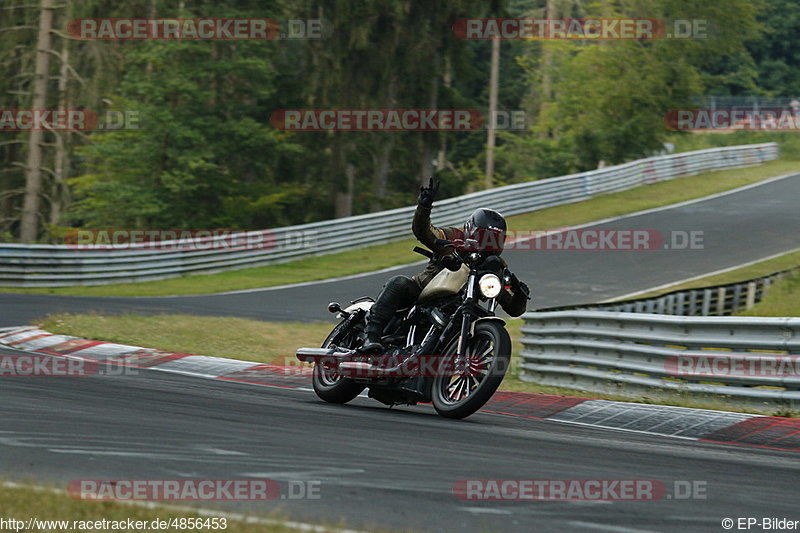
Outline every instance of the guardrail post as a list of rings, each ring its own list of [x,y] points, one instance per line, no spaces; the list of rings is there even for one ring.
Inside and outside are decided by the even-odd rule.
[[[754,281],[750,281],[747,285],[746,303],[745,306],[746,310],[749,310],[753,308],[755,304],[757,283]]]
[[[690,316],[697,316],[697,291],[691,289],[689,299],[689,308],[687,314]]]
[[[730,311],[730,314],[735,314],[741,307],[741,299],[742,285],[738,284],[734,286],[733,300]]]
[[[800,272],[800,266],[794,269],[777,272],[761,277],[725,285],[675,291],[663,295],[604,304],[590,304],[538,310],[539,312],[548,311],[579,310],[599,310],[610,312],[654,313],[681,316],[722,316],[731,315],[743,309],[749,309],[762,300],[767,288],[790,272]]]
[[[726,287],[719,287],[717,291],[716,316],[724,316],[726,308]]]
[[[678,315],[682,315],[682,316],[687,314],[685,310],[685,294],[683,292],[676,294],[676,300],[675,309],[673,314]]]
[[[703,298],[701,314],[704,316],[709,316],[710,312],[712,293],[711,289],[705,289],[703,292]]]

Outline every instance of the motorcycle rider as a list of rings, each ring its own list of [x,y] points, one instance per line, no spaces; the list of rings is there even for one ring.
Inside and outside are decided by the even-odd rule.
[[[370,311],[366,328],[367,338],[360,351],[364,353],[382,352],[381,337],[385,326],[397,310],[414,304],[424,287],[445,267],[450,265],[458,266],[458,260],[454,248],[437,242],[437,240],[466,240],[480,235],[493,237],[491,245],[471,249],[486,251],[498,255],[502,252],[507,228],[506,222],[502,215],[496,211],[484,208],[476,209],[466,221],[463,228],[450,227],[438,228],[431,224],[430,216],[434,199],[439,185],[431,178],[428,187],[420,187],[417,207],[413,218],[412,229],[416,238],[433,252],[433,256],[424,270],[411,278],[404,276],[396,276],[388,280]],[[500,306],[511,316],[519,316],[525,312],[529,295],[529,287],[511,274],[511,283],[503,288],[499,297]],[[487,238],[476,239],[485,243]]]

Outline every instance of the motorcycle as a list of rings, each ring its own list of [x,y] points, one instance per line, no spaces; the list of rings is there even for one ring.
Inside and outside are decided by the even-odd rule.
[[[503,285],[510,285],[514,276],[496,254],[476,251],[476,240],[438,240],[437,244],[453,248],[455,252],[441,270],[425,287],[412,307],[398,310],[385,328],[381,341],[385,351],[376,355],[359,353],[359,347],[364,343],[368,312],[375,301],[370,297],[358,298],[345,308],[334,301],[327,308],[342,320],[330,333],[320,348],[299,348],[295,356],[300,360],[314,365],[312,377],[314,391],[323,401],[340,404],[348,403],[368,388],[368,396],[389,406],[431,403],[440,416],[459,419],[469,416],[482,407],[496,391],[509,367],[512,345],[504,320],[494,315]],[[413,250],[430,258],[434,254],[418,247]]]

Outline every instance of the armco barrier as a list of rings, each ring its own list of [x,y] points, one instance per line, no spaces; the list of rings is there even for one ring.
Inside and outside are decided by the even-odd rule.
[[[730,316],[742,310],[748,310],[761,300],[769,287],[787,275],[797,272],[797,268],[775,272],[764,276],[727,284],[672,291],[658,296],[602,303],[572,305],[540,309],[539,312],[549,312],[575,310],[617,312],[648,313],[667,315],[696,316]]]
[[[691,317],[597,311],[528,312],[524,317],[520,379],[545,384],[598,392],[609,392],[625,396],[658,396],[660,392],[722,397],[745,403],[771,403],[790,408],[800,405],[800,318],[738,317]]]
[[[118,249],[76,249],[63,245],[38,245],[0,244],[0,287],[49,287],[134,282],[174,277],[192,273],[209,273],[271,264],[408,238],[413,206],[375,213],[275,229],[270,232],[275,244],[269,248],[237,250],[218,248],[165,251],[150,249],[145,245],[127,245]],[[578,174],[500,187],[437,202],[432,221],[438,225],[458,224],[476,207],[491,206],[508,216],[583,200],[600,194],[629,189],[639,185],[691,175],[706,171],[754,165],[778,158],[778,146],[774,143],[719,148],[654,157]],[[243,233],[244,238],[255,233]]]

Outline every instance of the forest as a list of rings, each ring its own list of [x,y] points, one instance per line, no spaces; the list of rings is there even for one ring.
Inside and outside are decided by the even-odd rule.
[[[505,184],[569,174],[662,153],[667,145],[685,148],[761,141],[761,134],[705,135],[670,131],[664,117],[671,110],[703,106],[711,99],[780,101],[798,96],[800,53],[794,43],[800,20],[800,0],[197,0],[0,0],[0,28],[0,130],[0,241],[58,243],[75,228],[181,229],[196,228],[262,229],[370,212],[412,204],[419,185],[433,176],[441,180],[441,198]],[[646,39],[546,38],[466,38],[463,19],[656,19],[670,29],[678,21],[702,21],[703,35]],[[80,23],[90,19],[146,19],[152,21],[200,19],[270,20],[251,27],[268,36],[238,39],[166,38],[84,37]],[[484,121],[468,121],[470,128],[318,129],[284,127],[288,116],[301,125],[309,110],[364,111],[435,110],[439,119],[456,109],[480,114]],[[14,128],[19,110],[62,110],[39,119],[78,121],[76,128]]]

